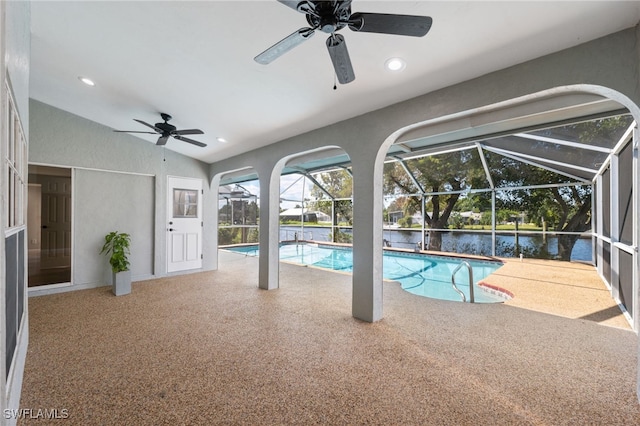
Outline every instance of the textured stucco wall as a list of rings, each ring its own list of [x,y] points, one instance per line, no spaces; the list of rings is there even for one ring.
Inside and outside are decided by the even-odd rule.
[[[203,269],[212,269],[215,247],[207,236],[216,231],[210,219],[217,206],[217,194],[211,194],[207,177],[208,167],[205,163],[181,155],[125,133],[114,133],[112,129],[45,104],[32,99],[30,103],[31,109],[31,142],[29,150],[30,163],[90,170],[78,170],[74,184],[74,214],[78,221],[74,223],[74,259],[78,260],[73,265],[74,286],[90,286],[106,284],[103,271],[97,271],[94,260],[99,259],[103,261],[97,253],[91,262],[85,262],[95,251],[95,241],[81,233],[91,228],[105,229],[106,221],[110,220],[109,227],[116,229],[135,228],[134,234],[139,233],[139,240],[133,244],[145,244],[135,248],[141,252],[135,255],[136,266],[132,273],[135,279],[166,275],[166,205],[167,175],[204,179],[204,202]],[[154,258],[151,267],[137,263],[144,258],[145,265],[150,252]],[[137,196],[143,196],[140,205],[131,210]],[[154,182],[150,199],[147,191],[149,182]],[[151,237],[146,237],[149,225],[153,230]],[[97,208],[102,212],[99,216],[91,215]],[[144,192],[133,196],[133,188]],[[104,177],[98,173],[109,171]],[[150,201],[151,207],[145,206]]]
[[[29,133],[29,107],[28,103],[29,87],[30,55],[30,2],[7,2],[3,1],[0,5],[0,73],[1,77],[0,98],[2,106],[3,115],[0,119],[2,130],[1,134],[5,134],[7,122],[4,107],[8,94],[5,90],[5,81],[9,84],[22,125],[25,136],[28,141]],[[0,334],[0,348],[2,363],[0,383],[0,408],[4,414],[5,409],[18,409],[28,342],[28,303],[25,301],[25,307],[17,337],[16,348],[12,363],[12,370],[8,377],[4,367],[7,354],[6,348],[5,311],[6,302],[5,298],[6,282],[4,263],[0,269],[0,318],[3,318]],[[0,205],[5,206],[6,201],[4,197],[7,172],[5,162],[5,148],[2,142],[0,172],[2,187]],[[0,217],[0,228],[4,237],[4,226],[6,222],[3,208]],[[0,424],[12,425],[16,423],[16,418],[5,419],[3,415]],[[0,258],[5,260],[5,251],[4,238],[2,238],[0,244]],[[24,279],[25,287],[28,281]]]
[[[125,232],[131,234],[131,274],[134,281],[152,277],[154,270],[154,227],[155,177],[80,169],[75,171],[74,182],[74,210],[73,225],[74,229],[73,252],[73,283],[77,286],[82,285],[87,287],[111,283],[111,271],[105,257],[98,254],[104,242],[104,236],[111,231]]]

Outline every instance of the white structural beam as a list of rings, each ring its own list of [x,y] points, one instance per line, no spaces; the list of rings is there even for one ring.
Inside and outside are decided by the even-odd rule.
[[[489,170],[489,169],[481,144],[477,143],[476,142],[476,147],[477,149],[483,166],[488,183],[489,181],[490,188],[495,188],[495,186]]]
[[[414,185],[417,187],[420,193],[424,193],[424,189],[415,176],[409,168],[405,161],[399,158],[397,160]]]

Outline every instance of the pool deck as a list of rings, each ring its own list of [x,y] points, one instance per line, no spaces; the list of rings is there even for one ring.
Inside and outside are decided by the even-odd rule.
[[[535,259],[498,258],[483,256],[471,256],[441,252],[424,251],[420,253],[483,260],[498,260],[504,263],[502,267],[481,281],[484,284],[506,290],[515,296],[504,303],[505,305],[568,318],[592,321],[604,325],[628,330],[632,329],[628,318],[611,296],[611,293],[597,273],[595,266],[584,262],[575,262]],[[414,252],[410,250],[395,249],[399,251]]]
[[[515,296],[504,303],[506,305],[567,318],[588,320],[604,325],[628,330],[632,329],[628,318],[611,296],[611,292],[602,281],[593,265],[583,262],[572,262],[552,260],[533,259],[499,258],[483,256],[464,255],[444,252],[423,251],[419,253],[465,259],[486,260],[498,260],[504,263],[502,267],[481,281],[484,284],[506,290]],[[392,251],[414,253],[414,250],[393,248]]]
[[[506,305],[572,319],[583,319],[604,325],[628,330],[632,329],[627,317],[612,297],[610,291],[599,276],[594,266],[583,262],[570,262],[553,260],[501,258],[482,256],[465,255],[443,252],[419,251],[424,254],[480,260],[498,260],[504,263],[502,267],[480,282],[506,290],[515,296],[504,303]],[[344,244],[319,241],[305,241],[303,242],[351,248],[351,244]],[[415,253],[414,250],[398,248],[384,249],[399,252]]]
[[[629,322],[618,305],[612,298],[610,292],[599,276],[594,266],[579,262],[568,262],[534,259],[500,259],[505,263],[502,267],[482,281],[505,289],[514,294],[513,298],[504,304],[520,308],[575,319],[582,319],[596,322],[603,325],[627,329],[631,329]]]

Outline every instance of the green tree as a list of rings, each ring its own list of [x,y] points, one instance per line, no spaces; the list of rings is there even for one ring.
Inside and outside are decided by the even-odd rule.
[[[587,231],[591,226],[591,185],[568,186],[522,190],[517,190],[521,201],[516,204],[510,203],[512,208],[524,211],[535,222],[541,224],[543,219],[548,224],[548,228],[560,232],[570,232],[577,233]],[[558,257],[563,260],[570,260],[572,249],[580,235],[577,234],[558,234]],[[541,170],[536,174],[549,176],[553,176],[552,172]],[[530,176],[533,180],[537,176]]]
[[[490,226],[492,225],[492,212],[490,211],[483,211],[481,215],[480,224],[480,225],[487,226],[487,225]]]
[[[590,228],[591,214],[591,186],[577,186],[568,185],[559,187],[508,190],[498,192],[496,202],[498,223],[507,220],[504,216],[517,212],[525,212],[532,222],[541,223],[544,218],[550,229],[561,232],[582,232]],[[497,186],[502,188],[551,184],[572,184],[572,179],[552,171],[520,162],[509,158],[487,153],[488,162],[492,169],[491,173]],[[558,257],[563,260],[570,260],[570,254],[579,235],[568,235],[560,234],[558,238]]]
[[[487,210],[491,210],[491,202],[490,193],[470,193],[466,194],[462,194],[453,210],[463,212],[472,211],[478,213]]]
[[[412,216],[405,216],[398,220],[398,225],[403,228],[411,228],[413,223],[413,221]]]
[[[588,185],[575,186],[569,185],[558,187],[509,191],[497,201],[504,207],[526,212],[533,221],[540,223],[544,220],[554,231],[579,233],[591,229],[591,199],[592,187]],[[552,128],[535,133],[541,136],[573,140],[577,139],[581,143],[603,146],[609,146],[618,141],[633,120],[629,115],[577,123],[557,128]],[[570,183],[571,179],[554,172],[522,163],[502,156],[499,160],[489,160],[496,185],[502,187],[529,185]],[[558,238],[558,257],[563,260],[570,260],[572,249],[579,236],[560,234]],[[552,157],[561,158],[566,154],[566,147],[555,144],[538,142],[539,148]],[[579,160],[584,153],[579,150],[572,153]]]
[[[463,229],[465,224],[465,220],[464,219],[460,214],[460,213],[455,211],[451,214],[450,218],[451,226],[455,229]]]
[[[424,220],[429,229],[429,243],[427,249],[432,250],[441,250],[442,240],[441,229],[447,229],[449,218],[460,196],[459,191],[467,190],[473,187],[487,187],[486,176],[477,151],[473,150],[456,151],[444,154],[419,158],[406,161],[406,166],[426,193],[432,193],[427,203]],[[385,193],[405,194],[418,193],[419,189],[399,162],[385,164],[384,183]],[[406,207],[407,214],[413,214],[421,211],[421,197],[407,197],[408,203]]]
[[[321,185],[323,189],[320,188],[316,185],[314,185],[310,192],[311,198],[319,200],[332,198],[324,191],[329,193],[334,198],[351,198],[352,194],[352,181],[353,179],[350,173],[345,170],[342,169],[319,173],[313,176],[317,182]]]
[[[313,201],[308,203],[309,209],[319,211],[328,215],[332,215],[332,208],[331,197],[336,200],[334,206],[334,222],[348,225],[352,225],[353,219],[353,211],[351,199],[352,195],[352,177],[350,173],[345,170],[342,169],[319,173],[313,176],[322,187],[322,189],[315,184],[310,192],[310,196]]]

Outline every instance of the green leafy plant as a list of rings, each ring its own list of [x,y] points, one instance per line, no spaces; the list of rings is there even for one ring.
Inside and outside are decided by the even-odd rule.
[[[130,252],[130,235],[126,233],[120,233],[114,230],[105,236],[105,242],[100,253],[103,254],[110,255],[109,262],[114,273],[122,272],[129,270],[130,263],[128,259]]]

